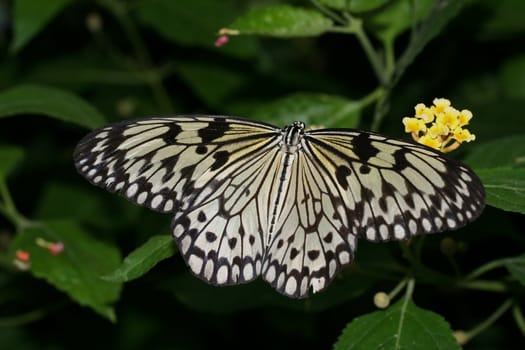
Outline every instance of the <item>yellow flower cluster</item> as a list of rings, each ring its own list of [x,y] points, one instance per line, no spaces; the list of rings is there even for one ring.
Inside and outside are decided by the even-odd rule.
[[[475,140],[475,135],[470,133],[469,130],[462,128],[468,124],[473,115],[470,111],[466,109],[459,111],[451,106],[451,102],[447,99],[443,98],[435,98],[432,106],[428,107],[422,103],[415,106],[415,117],[403,117],[403,123],[405,127],[405,132],[410,133],[415,141],[443,152],[449,152],[459,147],[462,142],[469,142]]]

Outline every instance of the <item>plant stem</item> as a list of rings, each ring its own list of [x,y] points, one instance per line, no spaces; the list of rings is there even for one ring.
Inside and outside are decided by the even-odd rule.
[[[391,300],[396,297],[399,292],[408,284],[406,283],[410,280],[406,278],[402,280],[401,280],[388,295],[389,299]],[[413,281],[413,279],[409,279],[411,280]]]
[[[346,22],[345,19],[335,12],[328,8],[322,4],[317,0],[310,0],[313,5],[326,15],[331,18],[335,21],[341,24],[343,24]]]
[[[522,312],[521,311],[519,304],[515,303],[512,308],[512,314],[515,320],[517,325],[523,336],[525,336],[525,320]]]
[[[466,340],[465,338],[465,343],[482,332],[489,327],[509,309],[513,304],[512,299],[508,299],[491,315],[484,321],[477,326],[472,329],[465,334]]]
[[[126,34],[140,63],[144,69],[150,69],[153,76],[148,82],[151,88],[157,103],[164,113],[168,113],[173,111],[173,106],[167,92],[162,83],[162,79],[156,69],[151,69],[151,67],[154,67],[152,60],[141,36],[138,30],[135,26],[133,22],[129,19],[127,10],[121,3],[109,1],[107,4],[117,19],[120,23]]]
[[[10,317],[6,317],[0,318],[0,327],[14,327],[19,326],[37,321],[41,319],[51,312],[64,306],[70,303],[69,301],[60,301],[60,302],[25,313]]]
[[[506,258],[504,259],[500,259],[494,260],[483,265],[476,269],[468,275],[466,276],[464,280],[467,281],[473,280],[483,274],[491,270],[502,267],[505,265],[507,259]]]
[[[394,345],[395,350],[400,348],[400,346],[399,342],[401,338],[400,335],[401,335],[404,322],[404,319],[406,312],[407,307],[409,302],[412,298],[413,293],[415,285],[415,282],[413,278],[408,279],[408,283],[401,311],[401,316],[399,322],[398,328],[396,333],[398,336],[396,337],[396,341]]]
[[[22,314],[10,317],[4,317],[0,318],[0,327],[14,327],[19,326],[30,323],[42,319],[45,315],[45,309],[39,309]]]
[[[370,93],[359,100],[359,102],[361,106],[361,108],[364,108],[373,103],[381,97],[384,93],[384,88],[382,87],[378,87],[375,89]]]
[[[0,178],[0,196],[1,200],[0,205],[0,211],[6,218],[12,222],[18,232],[22,231],[26,228],[32,225],[32,222],[19,213],[16,207],[4,180]]]
[[[458,287],[476,290],[486,291],[493,292],[506,292],[507,288],[505,284],[497,281],[483,280],[471,280],[467,281],[462,281],[457,284]]]
[[[391,84],[393,75],[395,70],[395,57],[394,46],[393,41],[390,40],[386,42],[383,42],[385,62],[385,70],[384,68],[385,82],[387,84]]]
[[[349,22],[349,27],[356,36],[358,40],[369,60],[373,70],[376,76],[380,83],[383,87],[387,85],[387,81],[385,73],[385,68],[381,59],[371,43],[363,28],[362,20],[353,17],[348,14],[345,14]]]

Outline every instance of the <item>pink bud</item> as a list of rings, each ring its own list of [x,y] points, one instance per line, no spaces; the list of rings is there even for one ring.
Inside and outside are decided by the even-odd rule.
[[[62,242],[59,242],[51,244],[49,247],[48,247],[51,253],[51,254],[56,255],[60,254],[63,250],[64,249],[64,245]]]
[[[223,35],[218,37],[214,44],[217,47],[219,47],[229,42],[229,37],[227,35]]]
[[[17,259],[25,262],[29,261],[30,257],[30,253],[26,251],[18,250],[17,250],[15,254]]]

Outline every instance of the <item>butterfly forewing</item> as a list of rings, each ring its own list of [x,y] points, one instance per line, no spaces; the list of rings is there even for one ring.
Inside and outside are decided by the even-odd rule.
[[[312,156],[312,162],[320,165],[338,188],[351,231],[373,241],[382,241],[396,239],[405,239],[418,234],[436,232],[458,228],[475,219],[481,212],[484,206],[484,191],[480,181],[470,169],[436,151],[423,146],[375,134],[348,130],[317,130],[306,134],[304,142],[306,153]]]
[[[203,182],[217,174],[222,167],[234,161],[234,157],[230,155],[231,149],[236,150],[242,147],[260,147],[277,132],[265,124],[226,118],[199,116],[178,116],[143,119],[114,124],[95,131],[88,135],[80,142],[75,150],[74,157],[77,169],[89,180],[96,185],[121,194],[136,203],[161,212],[178,212],[188,203],[193,195],[196,181]]]
[[[415,235],[459,228],[479,216],[484,206],[484,191],[480,181],[470,169],[438,152],[423,146],[371,133],[348,129],[329,129],[304,132],[302,123],[295,123],[283,130],[267,124],[233,117],[203,116],[174,116],[134,120],[110,125],[97,130],[86,136],[77,146],[74,156],[77,169],[93,184],[121,194],[132,201],[158,211],[173,213],[172,231],[182,256],[194,274],[207,282],[218,285],[245,283],[261,276],[283,295],[299,298],[326,288],[341,268],[353,260],[359,236],[374,241],[410,238]]]

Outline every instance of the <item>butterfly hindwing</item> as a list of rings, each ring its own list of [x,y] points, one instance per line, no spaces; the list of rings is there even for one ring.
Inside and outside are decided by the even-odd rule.
[[[217,285],[227,285],[249,282],[260,275],[263,258],[267,241],[269,197],[271,192],[266,183],[267,179],[277,172],[275,159],[279,153],[273,143],[265,147],[253,149],[249,156],[243,156],[223,169],[220,175],[211,178],[198,189],[189,208],[176,214],[172,224],[173,234],[183,257],[194,274],[204,280]],[[246,152],[247,148],[240,147],[239,152]],[[278,138],[272,142],[279,142]]]
[[[308,296],[309,291],[317,292],[326,288],[343,266],[348,264],[352,261],[356,247],[356,236],[350,232],[343,219],[337,212],[342,203],[335,194],[333,185],[326,176],[320,172],[315,163],[310,163],[303,153],[299,153],[294,163],[288,188],[283,194],[284,202],[282,209],[279,213],[275,231],[268,245],[262,270],[263,278],[282,294],[298,298],[302,298]]]

